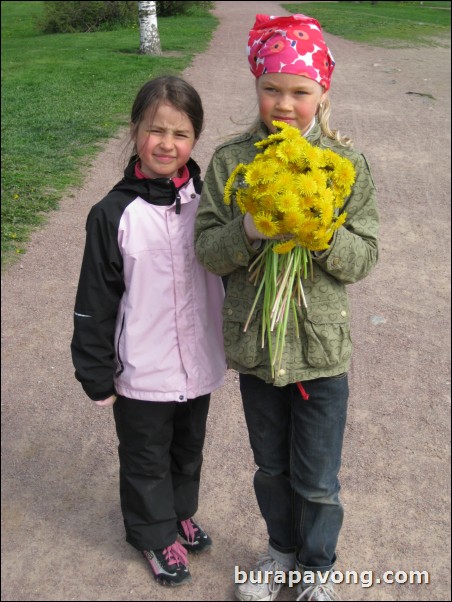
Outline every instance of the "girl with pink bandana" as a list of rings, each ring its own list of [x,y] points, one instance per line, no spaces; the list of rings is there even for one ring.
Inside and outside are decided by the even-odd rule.
[[[256,82],[259,116],[248,131],[217,148],[207,170],[195,226],[196,252],[200,262],[209,270],[228,279],[223,312],[223,331],[228,367],[239,372],[242,401],[257,470],[253,479],[257,501],[268,530],[268,549],[244,583],[237,584],[236,595],[239,600],[275,600],[282,586],[281,572],[299,571],[298,600],[339,600],[328,577],[336,561],[336,548],[343,520],[343,508],[339,499],[339,474],[348,400],[348,373],[352,349],[350,333],[350,311],[346,286],[365,278],[377,262],[378,218],[373,180],[365,156],[351,148],[351,140],[330,129],[328,95],[334,63],[317,20],[303,15],[280,17],[257,15],[248,43],[248,61]],[[312,145],[333,150],[353,163],[357,179],[342,209],[348,215],[345,224],[335,231],[327,249],[313,254],[313,277],[302,281],[308,305],[297,308],[298,331],[290,314],[281,368],[273,372],[267,347],[262,347],[261,319],[262,297],[244,333],[244,326],[256,295],[256,289],[249,279],[248,267],[261,249],[265,236],[258,231],[250,214],[243,215],[234,198],[230,205],[224,204],[224,186],[238,163],[249,164],[259,151],[254,144],[275,131],[273,121],[281,121],[297,128]]]

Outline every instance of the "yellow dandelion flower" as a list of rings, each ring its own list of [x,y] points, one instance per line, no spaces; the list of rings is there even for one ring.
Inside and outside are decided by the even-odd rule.
[[[316,197],[315,209],[318,213],[321,223],[325,226],[329,226],[333,222],[334,216],[334,207],[332,203],[323,197]]]
[[[336,153],[330,149],[324,149],[322,155],[323,153],[323,159],[324,165],[327,169],[334,170],[340,161],[342,161],[342,157],[341,157]]]
[[[271,146],[283,139],[283,137],[279,133],[279,138],[275,140],[275,138],[276,134],[270,134],[268,137],[263,140],[259,140],[259,142],[254,142],[254,146],[259,149],[264,149],[264,150],[270,146]]]
[[[324,240],[322,239],[320,240],[314,239],[310,244],[309,250],[312,251],[317,252],[325,250],[329,248],[329,242],[330,237],[328,237]]]
[[[331,193],[333,194],[333,198],[332,202],[335,209],[339,209],[343,206],[345,198],[349,195],[342,194],[344,193],[339,189],[334,189],[336,190],[331,189]]]
[[[337,208],[336,199],[336,195],[334,191],[330,188],[326,188],[323,190],[318,192],[318,196],[321,201],[322,204],[330,204],[332,209],[333,209]]]
[[[264,160],[264,153],[257,153],[254,157],[252,163],[256,164],[261,161]]]
[[[295,163],[300,160],[303,156],[303,152],[301,146],[297,140],[285,140],[279,143],[276,153],[277,157],[284,163]]]
[[[296,242],[293,238],[289,240],[275,244],[273,247],[273,252],[277,254],[284,254],[288,253],[296,246]]]
[[[291,181],[284,189],[285,192],[290,192],[296,196],[298,200],[302,197],[301,196],[297,185],[294,177],[292,175],[291,180]]]
[[[255,213],[253,199],[249,192],[249,190],[245,189],[238,189],[236,195],[236,201],[239,208],[242,214],[248,213]]]
[[[229,177],[225,185],[224,192],[224,200],[225,204],[229,205],[231,201],[231,197],[234,192],[233,187],[235,180],[239,174],[246,170],[246,166],[240,162],[233,171]]]
[[[298,197],[293,191],[287,190],[289,191],[282,192],[276,199],[275,203],[278,210],[284,213],[285,212],[296,211],[298,204]]]
[[[332,235],[332,231],[331,228],[323,226],[324,225],[320,225],[317,229],[314,234],[314,239],[319,243],[317,244],[327,245]]]
[[[284,189],[284,186],[281,185],[279,177],[277,180],[270,182],[265,186],[266,194],[271,197],[275,198],[281,191],[281,189]]]
[[[335,200],[335,195],[332,189],[328,188],[326,188],[322,193],[321,195],[324,200],[324,201],[329,203],[334,204]]]
[[[302,212],[296,210],[292,210],[284,213],[282,217],[282,232],[292,234],[297,234],[305,220],[305,218]]]
[[[318,190],[319,192],[325,190],[327,186],[327,182],[328,178],[327,175],[324,170],[315,168],[317,169],[313,169],[310,173],[310,177],[314,180],[317,185]]]
[[[265,165],[260,161],[256,163],[252,162],[246,169],[245,174],[245,181],[249,186],[253,186],[258,184],[264,181],[265,175],[267,170]]]
[[[348,160],[343,158],[341,162],[338,166],[336,172],[333,176],[336,181],[340,182],[342,186],[350,186],[354,183],[355,179],[355,172],[353,164]]]
[[[327,194],[329,194],[328,199],[330,199],[333,204],[335,208],[341,208],[346,198],[351,192],[351,188],[346,189],[341,186],[336,184],[333,180],[330,180]]]
[[[254,221],[257,229],[266,236],[271,237],[276,236],[279,232],[279,225],[274,219],[271,213],[260,212],[254,216]]]
[[[300,241],[302,245],[311,250],[312,243],[314,242],[316,233],[320,226],[320,222],[318,218],[311,217],[304,220],[299,229],[297,233],[297,236]]]
[[[276,145],[280,142],[286,139],[287,135],[280,131],[270,134],[267,138],[262,140],[255,143],[254,146],[259,149],[265,149],[272,145]],[[288,124],[283,124],[286,125]]]
[[[272,145],[268,147],[267,147],[264,152],[262,156],[263,157],[265,161],[274,160],[278,162],[280,161],[277,156],[277,145]]]
[[[293,165],[294,169],[294,173],[298,174],[307,172],[310,170],[310,166],[309,162],[303,153]]]
[[[257,203],[259,211],[269,214],[275,217],[277,217],[278,210],[276,204],[275,196],[267,194],[263,195],[259,198]]]
[[[288,189],[293,187],[294,179],[293,174],[289,171],[285,170],[281,170],[278,174],[277,184],[277,188],[278,192],[281,192]],[[277,182],[272,182],[275,183]]]
[[[333,182],[331,188],[334,193],[335,199],[335,203],[337,207],[340,207],[348,196],[350,195],[352,186],[342,186],[341,184],[337,184]]]
[[[348,213],[344,212],[340,214],[335,221],[334,225],[334,229],[336,230],[344,224],[346,220],[347,214]]]
[[[280,162],[272,158],[265,161],[265,178],[263,181],[267,182],[271,182],[276,181],[279,177],[281,166]]]
[[[355,179],[355,171],[352,163],[347,159],[342,158],[342,160],[337,163],[331,175],[332,186],[337,196],[341,196],[345,199],[351,193],[351,189]]]
[[[295,178],[296,184],[298,188],[300,194],[306,196],[311,196],[317,193],[318,187],[316,182],[311,178],[309,174],[300,174]]]
[[[268,193],[268,185],[264,183],[260,183],[255,185],[251,187],[249,187],[249,189],[252,193],[253,198],[256,199],[256,203],[262,197],[267,195]]]
[[[305,140],[301,134],[299,129],[288,124],[284,122],[275,120],[271,123],[281,131],[273,135],[278,137],[278,134],[282,134],[285,140],[292,140],[299,141],[299,140],[303,141]]]
[[[299,211],[303,213],[306,217],[307,218],[311,217],[311,208],[315,205],[316,201],[314,196],[300,196],[298,206]]]
[[[267,138],[265,139],[264,139],[255,143],[254,146],[259,149],[265,149],[271,145],[272,143],[272,141]]]
[[[323,154],[322,149],[314,146],[309,145],[304,148],[303,155],[310,169],[318,168],[324,166]]]

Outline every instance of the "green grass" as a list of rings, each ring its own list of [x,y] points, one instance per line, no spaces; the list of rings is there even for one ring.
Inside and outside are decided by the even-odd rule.
[[[2,266],[8,265],[18,254],[25,252],[30,231],[44,220],[47,212],[56,209],[67,187],[80,184],[89,162],[99,150],[100,145],[128,123],[130,110],[137,91],[149,79],[164,74],[180,74],[192,61],[194,54],[205,51],[218,20],[206,11],[197,11],[185,16],[159,18],[159,31],[163,53],[162,58],[138,55],[139,39],[138,26],[109,32],[45,35],[36,30],[35,21],[42,13],[42,3],[33,1],[1,1],[2,35],[2,221],[1,232]]]
[[[284,8],[292,13],[302,13],[316,18],[321,24],[324,30],[332,34],[354,41],[390,48],[424,46],[450,46],[450,2],[416,2],[395,2],[383,1],[374,6],[369,2],[318,2],[298,4],[281,4]]]

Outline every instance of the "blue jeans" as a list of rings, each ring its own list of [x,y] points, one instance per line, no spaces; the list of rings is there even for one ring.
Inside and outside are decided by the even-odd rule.
[[[290,567],[296,562],[302,570],[326,571],[332,568],[336,559],[336,546],[343,519],[343,508],[339,500],[340,485],[338,480],[346,418],[348,395],[348,379],[346,374],[303,382],[303,386],[310,399],[304,401],[295,383],[278,388],[254,376],[240,374],[240,387],[251,446],[258,469],[254,477],[254,487],[260,510],[267,526],[270,550],[275,559]]]

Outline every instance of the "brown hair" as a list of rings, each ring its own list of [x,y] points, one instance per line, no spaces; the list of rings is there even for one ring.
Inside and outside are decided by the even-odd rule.
[[[130,139],[135,140],[138,128],[146,112],[150,108],[154,113],[160,104],[165,103],[171,104],[174,108],[187,115],[193,126],[196,140],[200,137],[204,124],[204,113],[201,99],[197,91],[187,81],[175,76],[162,76],[149,81],[143,85],[136,97],[131,112],[131,124]]]

